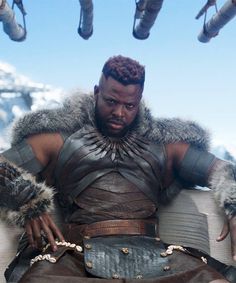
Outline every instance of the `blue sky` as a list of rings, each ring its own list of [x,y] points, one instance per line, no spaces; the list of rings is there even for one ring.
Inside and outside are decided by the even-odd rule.
[[[236,18],[221,30],[219,36],[213,39],[207,44],[200,43],[196,38],[202,27],[203,19],[195,20],[195,16],[206,1],[166,0],[148,39],[143,41],[133,38],[132,33],[133,17],[135,9],[135,0],[94,0],[94,34],[89,40],[85,41],[77,34],[80,10],[79,1],[74,0],[42,0],[38,1],[24,0],[25,6],[28,13],[26,18],[28,30],[27,38],[23,43],[12,42],[4,32],[0,30],[0,61],[6,62],[16,67],[16,71],[29,77],[34,81],[49,84],[69,91],[77,87],[84,90],[91,90],[98,81],[103,64],[110,56],[120,54],[132,57],[146,66],[146,81],[144,95],[155,116],[173,117],[177,116],[197,121],[211,131],[215,141],[226,144],[231,147],[236,147],[236,133],[235,129],[236,115],[235,67],[236,63]],[[225,1],[218,0],[219,9]],[[21,22],[21,17],[17,13],[17,19]]]

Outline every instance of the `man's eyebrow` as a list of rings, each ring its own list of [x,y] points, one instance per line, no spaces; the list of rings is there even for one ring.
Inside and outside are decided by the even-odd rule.
[[[120,91],[115,88],[111,88],[111,91],[115,93],[120,93],[118,92]]]

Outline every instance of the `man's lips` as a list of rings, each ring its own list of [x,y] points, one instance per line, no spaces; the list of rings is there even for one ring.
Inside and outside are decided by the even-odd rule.
[[[123,122],[115,121],[110,120],[109,122],[108,120],[108,123],[109,127],[116,130],[123,129],[124,127],[124,123]]]

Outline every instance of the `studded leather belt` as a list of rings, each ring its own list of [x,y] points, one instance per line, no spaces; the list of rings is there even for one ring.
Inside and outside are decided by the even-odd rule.
[[[116,235],[143,235],[153,237],[158,237],[158,225],[155,223],[151,223],[147,221],[143,220],[108,220],[104,221],[101,221],[86,225],[84,232],[84,236],[93,237],[103,236]]]

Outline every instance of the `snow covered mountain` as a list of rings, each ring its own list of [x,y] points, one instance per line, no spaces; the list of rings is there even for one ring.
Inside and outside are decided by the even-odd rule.
[[[43,84],[34,82],[28,78],[22,75],[17,73],[14,67],[6,63],[0,61],[0,151],[5,149],[9,146],[8,143],[9,140],[8,135],[8,129],[14,119],[19,117],[27,111],[31,110],[35,110],[47,105],[47,107],[54,107],[60,103],[61,97],[64,92],[60,89],[54,88],[48,85]]]

